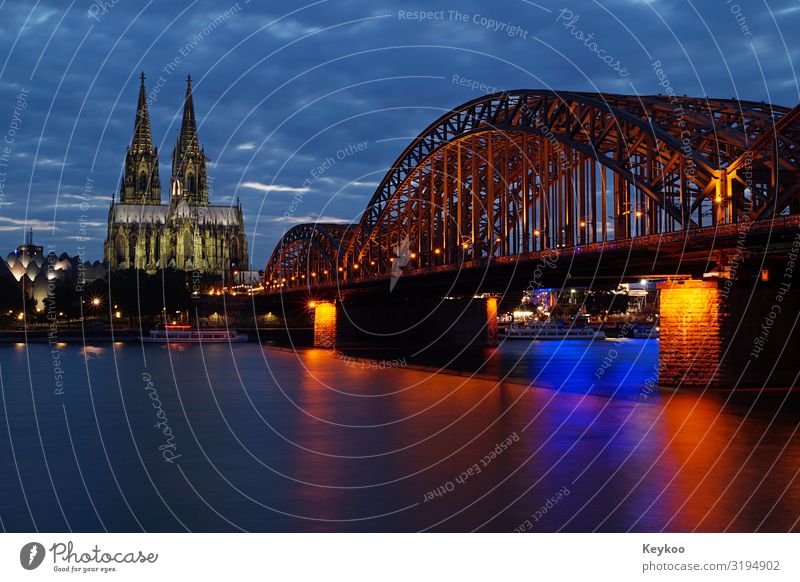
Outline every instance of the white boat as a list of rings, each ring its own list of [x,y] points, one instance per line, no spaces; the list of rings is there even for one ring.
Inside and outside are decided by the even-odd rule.
[[[175,325],[173,324],[150,330],[149,335],[140,337],[141,342],[158,343],[237,343],[249,341],[247,335],[239,333],[237,331],[229,329],[195,329],[188,325]]]
[[[639,338],[652,339],[660,337],[660,327],[656,325],[646,324],[637,324],[633,326],[631,336],[635,338]]]
[[[606,338],[605,333],[601,330],[596,330],[590,327],[585,327],[579,328],[564,326],[548,322],[521,322],[511,324],[498,330],[500,337],[507,339],[548,340],[601,340]]]

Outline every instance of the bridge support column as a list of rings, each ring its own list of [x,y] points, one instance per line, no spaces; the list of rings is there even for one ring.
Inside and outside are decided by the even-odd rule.
[[[710,279],[676,281],[659,284],[661,309],[660,324],[659,384],[667,386],[745,388],[772,386],[787,388],[794,385],[800,366],[796,360],[800,345],[800,330],[794,324],[800,309],[800,289],[791,289],[789,283],[748,280]]]
[[[460,348],[467,346],[497,345],[497,298],[490,297],[477,299],[409,300],[377,298],[332,302],[315,302],[314,307],[314,346],[323,348],[344,347],[369,347],[373,346],[394,347]]]
[[[314,326],[313,343],[314,347],[333,349],[336,344],[337,314],[337,306],[332,302],[323,302],[313,302],[314,316]]]

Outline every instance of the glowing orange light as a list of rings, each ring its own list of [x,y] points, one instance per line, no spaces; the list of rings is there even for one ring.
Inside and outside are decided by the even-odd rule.
[[[310,301],[308,305],[310,309],[315,309],[317,304],[316,303],[315,301]]]
[[[411,259],[415,259],[417,257],[416,253],[412,252],[410,255],[410,257]]]
[[[581,227],[585,227],[586,226],[586,222],[585,221],[581,221],[580,224]]]
[[[636,217],[640,217],[642,216],[642,212],[640,211],[636,211],[635,214]]]
[[[469,244],[465,242],[465,243],[462,244],[462,248],[466,250],[467,248],[468,250]]]
[[[353,265],[354,270],[358,270],[359,268],[359,263],[358,265],[357,263]]]
[[[534,235],[538,236],[539,235],[541,234],[539,230],[534,230]]]
[[[99,306],[101,302],[99,298],[93,298],[92,300],[92,304],[95,306]]]
[[[434,251],[435,254],[437,255],[441,254],[441,249],[437,248]]]
[[[339,272],[343,272],[343,268],[341,267],[339,267],[338,270]]]
[[[718,194],[715,198],[715,202],[717,203],[721,203],[722,201],[722,197],[719,195]]]
[[[314,313],[314,345],[320,347],[332,347],[335,341],[336,327],[336,322],[337,316],[334,302],[322,301],[317,303]]]

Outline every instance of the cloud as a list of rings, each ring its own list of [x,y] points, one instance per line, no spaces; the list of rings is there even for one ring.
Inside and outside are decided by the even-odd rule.
[[[241,187],[266,192],[289,192],[296,193],[307,192],[307,188],[301,188],[282,185],[274,184],[265,184],[257,182],[244,182]]]
[[[349,224],[353,221],[337,217],[329,216],[303,215],[305,216],[290,216],[288,217],[284,216],[274,217],[270,219],[273,222],[290,223],[294,224],[313,223],[326,223]]]

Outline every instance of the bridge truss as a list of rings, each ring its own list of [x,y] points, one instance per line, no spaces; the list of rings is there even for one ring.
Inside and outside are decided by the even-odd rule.
[[[543,250],[669,233],[800,213],[800,106],[790,109],[764,103],[702,98],[622,95],[523,90],[488,95],[462,105],[434,122],[407,147],[381,182],[357,225],[300,225],[287,232],[269,259],[265,275],[267,290],[393,273],[399,268],[421,269],[515,256]]]

